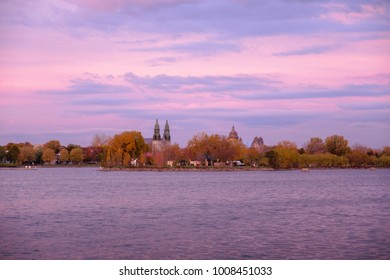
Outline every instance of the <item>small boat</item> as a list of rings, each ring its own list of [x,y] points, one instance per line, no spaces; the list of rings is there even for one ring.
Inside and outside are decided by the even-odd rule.
[[[35,166],[25,166],[25,169],[28,170],[37,170],[37,167]]]
[[[308,172],[309,170],[309,168],[302,168],[301,171],[304,172]]]

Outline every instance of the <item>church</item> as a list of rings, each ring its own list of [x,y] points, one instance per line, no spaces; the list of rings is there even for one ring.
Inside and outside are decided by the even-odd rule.
[[[160,126],[157,118],[156,120],[154,130],[153,138],[145,138],[145,143],[150,145],[152,153],[162,151],[165,146],[169,146],[171,143],[171,138],[169,125],[167,119],[164,128],[164,132],[162,136],[162,138],[160,134]]]

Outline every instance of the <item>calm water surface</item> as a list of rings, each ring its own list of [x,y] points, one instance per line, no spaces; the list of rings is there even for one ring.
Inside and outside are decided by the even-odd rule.
[[[322,170],[306,172],[294,171],[267,172],[263,171],[245,172],[135,172],[117,171],[107,172],[92,168],[42,168],[34,171],[18,169],[0,169],[0,259],[390,259],[390,170]]]

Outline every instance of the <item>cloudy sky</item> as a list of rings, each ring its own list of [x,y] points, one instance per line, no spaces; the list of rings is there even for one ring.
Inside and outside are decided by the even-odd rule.
[[[228,134],[233,124],[246,145],[256,136],[262,136],[266,144],[271,145],[283,140],[291,140],[302,146],[311,137],[323,137],[335,134],[344,135],[352,145],[357,143],[377,148],[390,144],[390,2],[357,0],[346,1],[268,0],[110,0],[75,0],[43,1],[0,0],[0,145],[13,142],[43,143],[56,138],[66,145],[70,143],[89,145],[94,135],[104,133],[110,135],[127,130],[139,130],[146,137],[152,137],[155,118],[159,119],[161,126],[169,119],[173,141],[183,146],[197,132]]]

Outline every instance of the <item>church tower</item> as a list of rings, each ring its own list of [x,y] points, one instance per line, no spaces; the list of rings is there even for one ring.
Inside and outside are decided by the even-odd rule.
[[[158,121],[158,119],[156,119],[156,124],[155,122],[154,130],[153,141],[157,141],[161,140],[160,131],[160,127]]]
[[[151,148],[152,146],[152,152],[158,152],[162,151],[165,147],[170,145],[171,143],[171,138],[169,125],[167,120],[164,128],[164,132],[162,138],[160,135],[160,127],[157,118],[155,124],[154,129],[154,134],[152,139],[152,143]]]
[[[165,124],[163,137],[165,141],[169,142],[171,141],[170,130],[169,125],[167,120],[166,119],[166,124]]]

